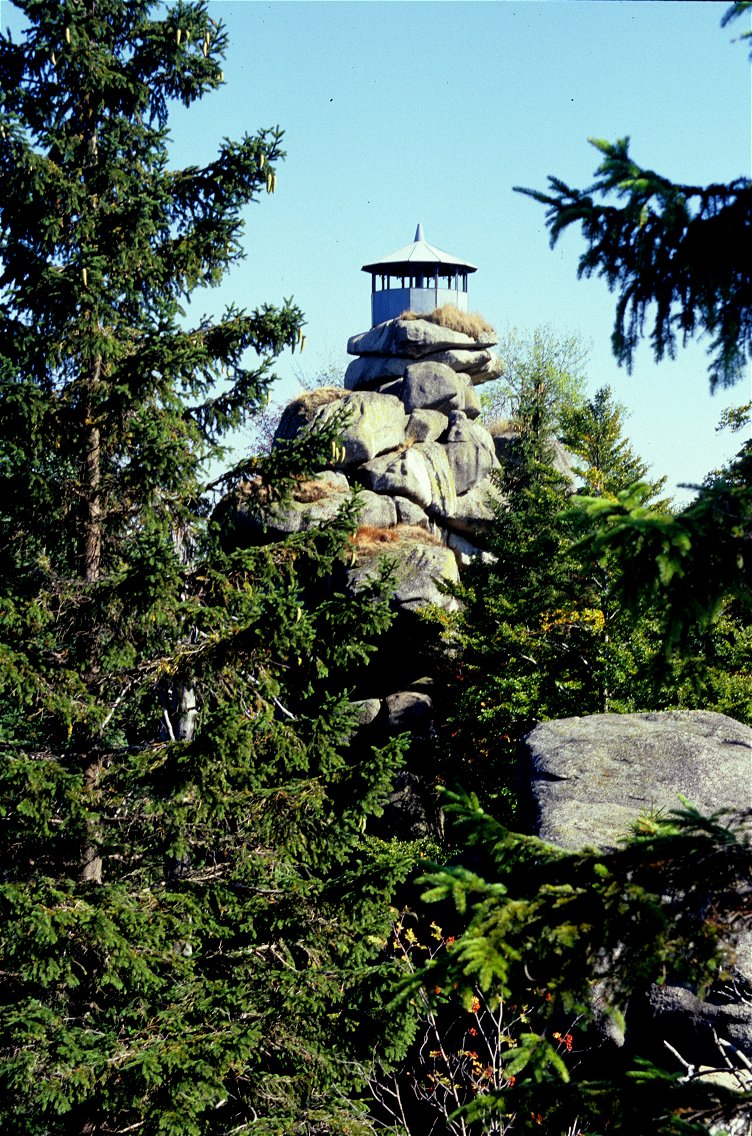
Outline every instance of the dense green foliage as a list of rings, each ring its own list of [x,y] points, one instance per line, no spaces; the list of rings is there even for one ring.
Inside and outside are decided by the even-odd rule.
[[[535,328],[530,335],[524,335],[515,329],[510,329],[499,339],[498,352],[504,363],[503,376],[480,387],[484,421],[491,430],[518,425],[526,413],[537,407],[539,413],[544,415],[547,427],[557,436],[560,431],[559,414],[565,409],[580,405],[583,401],[586,372],[587,349],[578,335],[559,335],[550,327],[543,325]]]
[[[580,224],[588,246],[580,258],[579,275],[602,274],[610,287],[619,293],[612,343],[617,359],[630,367],[634,350],[641,339],[647,313],[655,310],[651,341],[656,357],[675,356],[677,334],[685,342],[695,334],[709,333],[715,354],[710,369],[711,385],[730,385],[743,377],[752,342],[752,324],[749,313],[749,267],[751,247],[752,185],[747,177],[705,187],[677,184],[631,160],[628,138],[613,143],[601,139],[592,142],[604,156],[593,185],[583,190],[573,189],[556,177],[549,178],[550,194],[526,188],[520,191],[547,205],[552,245],[569,225]],[[611,196],[626,203],[619,207],[610,203]]]
[[[164,9],[145,0],[22,0],[29,26],[21,44],[0,36],[0,544],[5,570],[0,588],[4,635],[0,656],[0,836],[4,872],[0,884],[0,1128],[20,1134],[95,1133],[190,1134],[330,1130],[352,1125],[352,1101],[375,1043],[386,1056],[403,1042],[401,1018],[388,1021],[381,1008],[382,970],[371,964],[395,883],[408,871],[408,853],[365,835],[366,818],[378,810],[400,758],[396,742],[380,753],[354,751],[347,692],[389,618],[381,584],[355,598],[340,593],[333,580],[355,518],[352,505],[329,527],[263,549],[236,547],[233,508],[213,514],[206,472],[222,453],[222,439],[263,401],[275,355],[301,335],[302,315],[291,302],[190,324],[181,306],[197,286],[213,285],[240,256],[241,210],[275,185],[282,133],[276,127],[222,146],[207,168],[171,169],[166,124],[170,100],[190,104],[220,84],[225,35],[201,0]],[[218,485],[251,509],[255,497],[273,495],[330,450],[332,432],[276,455],[268,466],[242,462]]]
[[[464,1134],[476,1132],[640,1136],[699,1133],[744,1116],[751,1096],[725,1085],[666,1071],[662,1038],[642,1039],[642,1054],[603,1042],[623,1028],[622,1009],[629,1003],[633,1014],[652,982],[687,984],[702,991],[718,976],[719,940],[738,920],[752,863],[752,850],[733,817],[704,819],[690,808],[662,819],[644,817],[630,840],[617,850],[568,852],[509,831],[481,809],[476,798],[453,799],[448,805],[467,829],[467,842],[475,848],[476,869],[456,865],[428,874],[426,900],[454,906],[464,931],[447,941],[445,950],[410,970],[404,985],[412,997],[427,997],[435,1007],[460,997],[478,1025],[465,1047],[478,1050],[485,1014],[494,1017],[498,1028],[495,1076],[463,1097]]]
[[[573,458],[573,473],[583,480],[583,488],[579,491],[599,496],[616,494],[625,487],[645,480],[648,470],[647,465],[634,454],[624,432],[625,407],[614,401],[610,386],[599,388],[592,398],[565,406],[560,416],[560,430],[561,440]],[[663,488],[666,479],[662,478],[650,485],[649,497],[655,496]]]
[[[694,503],[677,515],[649,503],[658,486],[645,484],[639,462],[624,444],[618,412],[603,391],[588,405],[578,404],[562,417],[568,444],[579,460],[586,491],[561,510],[562,491],[530,425],[541,421],[538,406],[523,416],[517,470],[504,475],[509,507],[498,518],[495,532],[515,536],[514,552],[499,541],[495,568],[468,586],[456,646],[461,691],[454,708],[454,735],[483,799],[455,797],[450,806],[467,825],[474,850],[428,876],[428,900],[445,904],[440,921],[459,920],[444,952],[408,972],[407,989],[435,1006],[464,992],[465,1010],[487,1015],[503,1048],[476,1047],[494,1057],[485,1084],[459,1072],[464,1097],[448,1124],[450,1131],[642,1136],[732,1130],[749,1123],[749,1080],[705,1079],[667,1050],[653,1028],[622,1049],[602,1044],[627,1003],[633,1015],[651,984],[678,983],[702,995],[723,975],[721,940],[732,940],[735,919],[749,919],[750,816],[703,818],[690,807],[667,818],[643,816],[633,836],[615,851],[564,852],[502,827],[491,786],[510,780],[509,746],[532,719],[591,712],[594,692],[607,690],[619,710],[672,705],[718,709],[750,721],[749,537],[752,519],[749,442],[728,467],[709,476]],[[524,191],[546,205],[553,244],[570,224],[581,224],[588,247],[580,260],[580,274],[600,273],[619,294],[613,343],[617,358],[628,366],[654,304],[652,343],[656,359],[675,350],[676,336],[712,335],[711,386],[740,379],[752,340],[749,267],[752,188],[747,177],[725,186],[677,186],[631,162],[626,141],[596,144],[606,157],[593,187],[581,192],[552,177],[552,194]],[[583,611],[601,611],[604,637],[584,635]],[[728,10],[724,23],[750,7],[741,2]],[[719,1043],[716,1063],[728,1068]]]
[[[689,813],[666,824],[646,821],[636,841],[616,853],[565,853],[503,829],[471,798],[458,811],[474,821],[476,869],[454,866],[431,875],[432,898],[456,904],[432,967],[409,973],[414,1006],[392,998],[415,944],[400,929],[389,941],[393,897],[413,867],[414,849],[369,834],[401,762],[400,742],[365,750],[354,735],[350,696],[388,623],[388,574],[354,597],[338,587],[357,508],[349,502],[334,522],[279,543],[247,544],[248,516],[324,463],[339,424],[216,475],[229,431],[246,425],[265,399],[276,355],[302,337],[302,314],[292,302],[191,322],[186,306],[197,288],[216,284],[241,254],[242,210],[275,187],[282,137],[278,127],[223,144],[207,168],[171,169],[166,121],[171,100],[190,105],[223,82],[224,28],[210,19],[205,0],[165,7],[145,0],[18,0],[30,23],[22,44],[0,35],[0,523],[2,644],[0,648],[0,1125],[21,1136],[157,1136],[357,1132],[371,1126],[362,1099],[370,1072],[398,1062],[414,1030],[413,1013],[466,988],[469,1007],[482,997],[493,1014],[514,1001],[514,1028],[498,1035],[492,1092],[469,1048],[458,1055],[477,1087],[468,1116],[477,1127],[558,1134],[574,1123],[623,1136],[683,1130],[675,1105],[722,1117],[725,1100],[716,1088],[686,1086],[653,1066],[600,1068],[591,1052],[592,980],[601,979],[609,1013],[657,976],[701,983],[713,977],[718,937],[737,908],[750,850],[731,832]],[[698,504],[677,517],[657,510],[632,482],[645,472],[623,436],[621,412],[605,390],[587,403],[578,386],[577,345],[568,340],[560,356],[543,335],[518,356],[518,384],[505,393],[515,429],[502,486],[508,502],[490,535],[496,566],[468,579],[450,656],[453,704],[447,765],[490,800],[506,785],[515,741],[538,717],[691,702],[713,643],[717,705],[749,712],[746,542],[749,528],[749,454],[709,481]],[[660,299],[656,351],[672,350],[675,332],[705,327],[717,337],[719,380],[732,379],[747,349],[748,307],[739,312],[725,224],[745,211],[747,182],[691,192],[640,173],[619,148],[609,149],[599,192],[615,187],[629,198],[620,222],[574,190],[560,227],[584,217],[595,244],[588,264],[627,288],[630,321],[616,347],[628,359],[647,302]],[[686,271],[680,287],[665,277],[630,290],[629,271],[670,237]],[[549,443],[563,431],[589,493],[575,512]],[[574,1019],[581,1014],[583,1050],[570,1060]],[[679,652],[656,679],[666,636]],[[671,620],[680,606],[693,618],[686,631]],[[709,572],[714,588],[703,604],[694,602]]]
[[[498,511],[487,540],[496,562],[466,571],[459,593],[463,605],[451,628],[456,651],[450,656],[447,686],[450,702],[447,742],[451,768],[463,767],[462,783],[486,800],[500,792],[513,804],[517,744],[538,720],[614,710],[620,712],[669,706],[678,695],[667,691],[660,620],[647,604],[636,614],[613,591],[615,569],[607,555],[583,565],[582,548],[583,527],[592,523],[583,509],[573,509],[575,477],[559,471],[563,454],[553,434],[558,430],[573,457],[577,479],[601,495],[597,500],[617,501],[613,494],[627,489],[646,470],[622,431],[623,412],[605,387],[589,401],[552,362],[557,356],[552,340],[543,358],[538,357],[535,334],[528,367],[519,369],[509,455],[498,477],[504,504]],[[665,517],[654,504],[646,512]]]
[[[748,620],[752,603],[748,549],[752,512],[752,443],[746,442],[735,459],[726,468],[708,475],[695,501],[677,516],[656,515],[644,508],[646,487],[640,484],[610,499],[598,498],[582,500],[582,508],[595,526],[582,547],[593,561],[616,554],[621,565],[631,564],[631,572],[622,571],[613,586],[632,606],[648,593],[656,597],[663,611],[668,642],[686,650],[689,637],[697,630],[709,630],[724,612],[731,611]]]

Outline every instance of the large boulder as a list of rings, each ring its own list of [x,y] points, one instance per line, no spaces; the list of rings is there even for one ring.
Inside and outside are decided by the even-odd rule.
[[[702,812],[712,813],[722,809],[739,810],[749,806],[752,769],[752,729],[726,716],[709,711],[670,711],[638,714],[605,714],[543,722],[524,739],[521,769],[521,789],[529,808],[530,830],[550,842],[572,849],[586,845],[614,848],[642,813],[679,808],[680,793]]]
[[[478,423],[470,420],[464,412],[457,410],[449,414],[449,425],[444,444],[452,473],[457,494],[461,495],[480,483],[491,471],[499,465],[492,437],[484,427]]]
[[[348,393],[339,400],[326,405],[317,410],[312,419],[313,428],[330,420],[332,416],[344,410],[348,417],[340,435],[344,451],[339,464],[345,467],[360,465],[388,451],[395,450],[404,443],[408,418],[400,400],[394,396],[364,391]]]
[[[427,442],[415,444],[412,449],[422,457],[428,469],[431,483],[431,500],[428,507],[429,514],[441,516],[452,513],[455,509],[457,496],[452,471],[448,457],[446,447],[437,442]]]
[[[409,732],[412,737],[425,737],[429,735],[432,722],[433,705],[431,697],[427,693],[411,691],[400,691],[388,696],[385,701],[390,732],[394,734]]]
[[[497,456],[501,464],[505,466],[513,465],[518,466],[522,460],[522,440],[519,431],[511,429],[492,428],[492,435]]]
[[[493,429],[492,434],[497,457],[502,465],[508,466],[518,466],[522,460],[522,440],[519,432],[511,429]],[[576,487],[576,478],[573,471],[573,458],[562,442],[555,438],[548,438],[549,458],[551,466],[568,485],[569,489],[573,492]]]
[[[410,500],[422,510],[441,516],[453,512],[456,505],[456,496],[452,474],[445,447],[436,442],[419,443],[393,454],[385,454],[362,466],[359,475],[368,488],[379,494],[385,494]]]
[[[407,438],[417,442],[429,442],[438,440],[448,427],[448,417],[436,410],[424,409],[417,409],[410,414],[406,431]]]
[[[498,354],[485,348],[481,348],[477,342],[472,349],[455,348],[429,354],[421,357],[421,361],[446,364],[456,371],[468,375],[474,385],[479,385],[500,377],[504,372],[505,368],[502,360]]]
[[[423,509],[428,509],[433,499],[432,477],[424,458],[416,446],[393,453],[385,454],[363,465],[360,471],[360,475],[365,484],[373,491],[381,494],[400,495],[413,501]]]
[[[396,525],[398,520],[397,509],[395,502],[391,497],[368,490],[361,490],[358,497],[358,501],[361,506],[361,511],[359,515],[359,524],[382,528]]]
[[[293,489],[291,499],[265,508],[262,514],[248,513],[248,523],[256,525],[258,538],[277,539],[324,524],[335,517],[349,497],[350,487],[345,474],[330,470],[326,470],[302,481]]]
[[[528,829],[548,841],[573,850],[587,845],[611,849],[627,834],[641,813],[667,812],[680,806],[680,795],[706,815],[726,809],[737,814],[749,807],[752,770],[752,729],[722,714],[705,711],[670,711],[624,715],[606,714],[540,723],[524,740],[521,761],[521,796],[528,803]],[[724,1044],[749,1061],[752,1056],[752,1006],[744,992],[752,992],[749,943],[742,931],[726,942],[732,958],[736,952],[733,980],[701,998],[700,993],[668,982],[650,987],[633,998],[625,1009],[626,1032],[605,1029],[603,1037],[659,1062],[665,1059],[667,1044],[700,1074],[724,1064]],[[668,904],[685,901],[668,895],[663,900]],[[597,996],[593,1006],[600,1012]]]
[[[388,355],[415,358],[453,348],[470,349],[489,346],[489,336],[475,338],[426,320],[395,319],[382,323],[367,331],[351,337],[348,343],[348,353],[354,355]],[[491,335],[490,342],[496,342]]]
[[[379,540],[379,535],[368,532],[356,535],[354,550],[354,563],[347,572],[348,587],[356,591],[378,572],[381,563],[385,558],[394,562],[395,578],[393,601],[398,610],[414,612],[429,604],[435,604],[449,611],[457,609],[457,601],[442,591],[441,582],[458,582],[459,577],[456,559],[452,551],[433,540],[421,529],[398,525],[387,534],[382,534],[389,539]]]
[[[398,495],[393,498],[397,509],[398,523],[422,528],[427,531],[431,531],[433,523],[427,513],[422,509],[416,503],[405,497]]]
[[[480,385],[498,378],[502,376],[505,370],[504,363],[497,353],[491,351],[489,360],[483,366],[473,370],[470,374],[471,379],[474,385]]]
[[[370,698],[354,701],[349,704],[353,713],[353,724],[355,729],[364,729],[373,723],[379,715],[383,701],[377,698]]]
[[[291,440],[305,427],[309,425],[322,408],[338,403],[347,395],[347,391],[341,388],[329,387],[322,387],[302,394],[288,403],[283,412],[275,433],[275,440]]]
[[[473,349],[463,348],[458,348],[432,353],[423,357],[423,361],[447,365],[457,372],[462,372],[470,375],[476,372],[480,372],[489,365],[494,357],[494,353],[486,348],[474,347]]]
[[[419,409],[431,409],[446,413],[464,408],[465,399],[465,382],[452,368],[440,363],[417,362],[408,366],[405,372],[402,393],[402,397],[406,411],[410,413]]]
[[[574,492],[577,480],[573,470],[573,462],[572,455],[558,439],[552,439],[551,446],[551,464],[553,468],[568,484],[571,491]]]
[[[397,572],[397,582],[395,590],[395,600],[402,609],[417,611],[429,604],[436,605],[448,611],[455,611],[458,605],[456,600],[442,591],[442,583],[459,583],[459,576],[456,559],[451,550],[440,545],[415,543],[403,549]]]
[[[463,494],[457,496],[454,507],[437,518],[447,529],[462,534],[478,537],[489,528],[498,508],[503,504],[503,497],[492,475],[488,475],[483,480]]]
[[[348,390],[372,389],[392,380],[402,378],[410,360],[391,356],[362,356],[352,360],[345,371],[344,380],[344,387]]]

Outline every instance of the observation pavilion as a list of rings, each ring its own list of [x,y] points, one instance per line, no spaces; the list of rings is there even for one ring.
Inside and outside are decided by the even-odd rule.
[[[361,266],[363,271],[372,273],[372,326],[397,317],[404,311],[429,312],[446,304],[454,305],[461,311],[468,311],[468,276],[478,270],[475,266],[429,244],[425,239],[422,226],[419,222],[413,242],[375,262]]]

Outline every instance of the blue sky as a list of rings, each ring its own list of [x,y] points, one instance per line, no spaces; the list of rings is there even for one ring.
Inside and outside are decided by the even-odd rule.
[[[513,0],[401,2],[209,0],[210,15],[225,22],[230,36],[224,88],[187,112],[178,107],[172,120],[175,164],[201,163],[212,158],[218,140],[279,123],[284,129],[287,160],[279,167],[277,192],[249,208],[245,242],[248,256],[219,290],[198,296],[198,311],[217,310],[231,300],[248,307],[293,296],[307,315],[305,354],[280,360],[281,396],[295,393],[297,366],[312,374],[333,363],[346,365],[346,339],[369,325],[370,280],[359,266],[412,240],[418,220],[430,242],[479,266],[471,281],[470,304],[500,330],[514,326],[524,333],[543,323],[564,335],[579,331],[592,348],[588,372],[592,391],[607,382],[629,410],[628,432],[638,453],[671,482],[695,481],[737,451],[739,439],[715,430],[722,408],[749,399],[749,384],[709,397],[704,344],[680,350],[676,360],[655,364],[646,345],[638,351],[632,376],[616,366],[609,351],[614,301],[603,281],[575,279],[580,237],[572,232],[550,251],[542,206],[512,191],[515,184],[544,189],[550,173],[579,188],[591,182],[599,157],[586,138],[631,136],[634,159],[672,178],[692,183],[723,181],[751,173],[752,91],[747,49],[733,40],[743,29],[740,21],[720,29],[725,3],[621,0]],[[12,22],[10,4],[2,0],[2,24]]]

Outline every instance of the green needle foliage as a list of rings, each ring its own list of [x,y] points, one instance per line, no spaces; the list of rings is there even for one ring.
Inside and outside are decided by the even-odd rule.
[[[645,334],[648,317],[653,321],[650,339],[656,360],[674,353],[677,341],[704,334],[711,336],[710,385],[730,385],[744,376],[752,342],[752,298],[749,266],[752,260],[752,185],[748,177],[704,187],[674,184],[632,162],[626,140],[594,143],[604,156],[594,184],[586,190],[572,189],[556,178],[549,179],[553,193],[521,190],[546,206],[552,245],[569,225],[580,225],[587,245],[579,261],[579,275],[600,274],[618,295],[613,343],[615,358],[629,367],[635,347]],[[578,552],[584,573],[611,565],[611,599],[626,606],[639,628],[638,614],[648,605],[657,615],[667,654],[695,674],[694,689],[709,675],[714,693],[704,701],[748,720],[749,713],[749,620],[750,598],[749,538],[752,513],[752,468],[749,442],[726,469],[710,474],[699,490],[697,500],[677,516],[649,504],[657,485],[646,484],[639,470],[633,484],[607,485],[601,473],[586,479],[591,496],[579,502],[584,533]],[[750,0],[741,0],[728,8],[721,22],[724,26],[751,9]],[[738,426],[745,410],[729,414],[729,425]],[[724,663],[732,664],[726,679],[718,673]],[[580,407],[571,422],[583,417]],[[600,425],[608,430],[607,414]]]
[[[623,435],[626,408],[615,401],[610,386],[599,388],[591,399],[564,408],[561,417],[561,440],[575,459],[573,471],[584,482],[584,491],[593,496],[612,495],[625,487],[644,480],[649,467],[633,453],[629,440]],[[666,477],[650,484],[648,497],[655,497],[665,485]]]
[[[0,848],[0,1128],[27,1136],[135,1132],[162,1136],[355,1129],[357,1096],[373,1046],[398,1053],[405,1030],[382,1009],[386,969],[373,963],[393,889],[408,871],[409,854],[366,834],[367,817],[378,812],[400,760],[400,746],[365,753],[354,744],[348,693],[387,623],[386,578],[355,598],[341,593],[333,582],[357,514],[351,503],[330,526],[261,548],[239,546],[232,508],[214,512],[207,471],[222,455],[223,440],[263,404],[275,356],[301,336],[302,314],[292,302],[190,322],[182,306],[197,287],[214,285],[241,255],[242,209],[275,187],[282,132],[276,127],[223,144],[207,167],[170,167],[166,112],[176,98],[188,106],[221,83],[225,33],[202,0],[165,9],[147,0],[21,0],[28,24],[22,44],[0,36],[0,547],[5,568],[0,585]],[[214,487],[240,490],[245,503],[280,496],[292,478],[323,465],[335,428],[262,462],[242,462]]]
[[[519,389],[513,426],[515,443],[498,479],[505,503],[498,511],[488,537],[496,562],[466,572],[460,591],[463,606],[453,622],[455,652],[450,656],[447,683],[450,701],[447,744],[453,768],[462,767],[460,782],[487,802],[501,792],[497,807],[513,802],[518,741],[540,720],[592,713],[652,708],[666,703],[658,691],[667,677],[654,675],[652,661],[663,656],[659,622],[645,604],[635,613],[612,590],[613,565],[609,556],[584,559],[579,546],[583,525],[593,527],[588,515],[570,506],[581,499],[573,494],[573,482],[556,470],[553,431],[557,428],[580,463],[574,467],[585,483],[608,495],[593,500],[617,500],[609,495],[646,471],[622,430],[622,409],[614,405],[607,387],[586,401],[575,387],[569,398],[554,366],[530,367]]]
[[[550,1136],[647,1136],[736,1131],[748,1124],[751,1095],[747,1078],[711,1080],[691,1066],[679,1075],[654,1029],[630,1034],[630,1017],[651,984],[678,983],[703,996],[724,971],[719,943],[733,940],[736,920],[749,918],[750,816],[702,818],[689,806],[665,819],[644,817],[630,841],[616,849],[567,852],[503,827],[472,797],[450,801],[479,847],[474,859],[430,874],[427,900],[453,903],[463,923],[451,946],[408,982],[410,993],[453,990],[465,995],[465,1009],[484,1004],[510,1023],[500,1055],[508,1082],[476,1096],[451,1120],[467,1122],[466,1131],[527,1132]],[[507,570],[503,545],[486,594],[478,585],[470,592],[457,647],[467,662],[455,723],[461,746],[468,737],[498,738],[501,721],[519,721],[535,707],[541,717],[562,715],[562,696],[574,695],[578,714],[590,712],[589,691],[607,671],[604,648],[580,656],[591,660],[593,681],[589,689],[577,667],[560,665],[568,640],[557,631],[556,651],[542,633],[542,617],[556,596],[565,616],[572,595],[594,596],[609,632],[611,658],[624,661],[625,690],[649,709],[661,687],[642,684],[644,673],[663,661],[668,697],[691,707],[691,665],[717,697],[716,707],[749,720],[751,455],[749,442],[727,469],[708,477],[696,502],[676,516],[649,504],[656,486],[618,482],[637,468],[619,443],[615,419],[602,400],[565,415],[569,446],[594,467],[582,471],[591,496],[574,499],[579,508],[553,514],[547,503],[555,489],[535,447],[523,457],[503,525],[515,524],[514,513],[522,505],[534,527],[517,570]],[[600,273],[619,294],[613,343],[618,360],[629,365],[649,311],[654,317],[651,341],[657,358],[674,351],[677,339],[708,331],[712,337],[711,386],[740,379],[752,342],[749,265],[752,186],[746,177],[725,186],[679,186],[633,164],[624,142],[596,144],[605,157],[593,187],[582,192],[550,178],[552,193],[523,190],[546,206],[553,244],[570,224],[581,224],[587,247],[580,260],[580,274]],[[604,1041],[624,1009],[628,1027],[624,1046],[609,1047]],[[729,8],[724,24],[751,7],[745,1]],[[555,570],[569,563],[575,591]],[[641,637],[648,647],[643,665],[638,657]]]
[[[452,988],[468,1010],[481,1000],[500,1011],[500,1056],[507,1082],[479,1093],[462,1108],[470,1132],[495,1131],[560,1136],[568,1132],[602,1136],[649,1136],[706,1133],[710,1123],[720,1130],[746,1114],[752,1094],[735,1092],[730,1087],[668,1072],[670,1056],[656,1040],[643,1037],[619,1047],[604,1044],[608,1033],[628,1020],[651,983],[685,983],[700,990],[716,976],[723,955],[718,943],[748,907],[747,879],[752,868],[752,849],[741,818],[704,818],[688,806],[664,819],[644,818],[631,838],[617,849],[568,851],[510,832],[482,810],[476,797],[449,797],[448,808],[463,824],[464,846],[475,847],[477,860],[488,866],[481,875],[462,866],[446,867],[425,876],[427,902],[454,906],[463,929],[450,944],[404,982],[408,993],[435,991],[434,1002]]]
[[[746,442],[729,466],[706,477],[695,501],[675,516],[645,506],[650,487],[640,482],[610,497],[582,497],[570,515],[587,529],[576,549],[583,564],[611,563],[630,569],[615,573],[611,593],[634,612],[648,598],[660,609],[665,647],[676,655],[689,654],[694,636],[711,632],[725,617],[733,617],[739,625],[749,627],[752,596],[748,547],[752,521],[752,443]]]
[[[630,368],[634,351],[641,340],[647,313],[653,312],[650,339],[657,359],[675,356],[677,334],[685,344],[692,336],[708,333],[712,338],[711,387],[732,385],[743,377],[752,342],[752,323],[749,316],[750,217],[752,213],[752,185],[746,176],[727,184],[702,187],[674,183],[631,160],[628,137],[614,142],[590,140],[604,156],[593,185],[580,191],[555,178],[549,178],[550,194],[530,189],[518,190],[546,205],[552,246],[570,225],[580,225],[588,247],[579,260],[579,276],[601,275],[618,295],[612,343],[616,359]],[[618,207],[610,202],[611,196],[624,204]]]
[[[650,340],[656,358],[674,357],[678,336],[684,344],[693,336],[710,335],[713,355],[709,369],[710,387],[731,385],[744,378],[752,344],[749,264],[752,259],[752,182],[748,177],[702,186],[679,184],[635,163],[629,152],[629,137],[613,141],[590,139],[603,156],[594,184],[581,191],[555,177],[549,177],[549,192],[517,187],[518,191],[545,205],[552,248],[567,228],[580,225],[587,247],[579,258],[578,276],[600,275],[618,296],[612,342],[616,359],[630,368],[635,349],[644,336],[646,318],[653,320]],[[739,0],[728,8],[721,22],[724,26],[750,10],[750,0]]]

